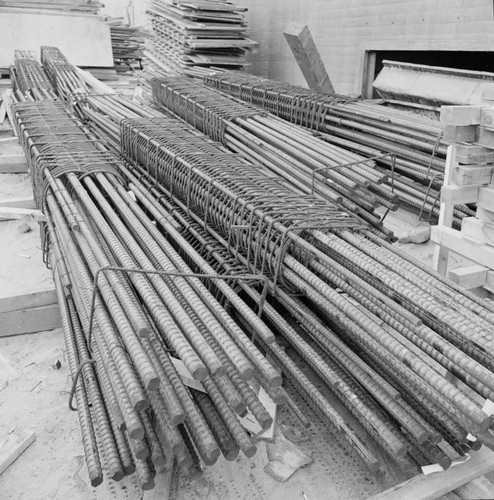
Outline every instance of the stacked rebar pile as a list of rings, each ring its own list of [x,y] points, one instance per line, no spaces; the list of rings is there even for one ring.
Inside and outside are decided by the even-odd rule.
[[[397,207],[397,197],[390,188],[383,186],[389,176],[374,169],[376,163],[337,146],[331,145],[312,135],[302,128],[261,112],[258,108],[230,98],[191,80],[179,77],[168,77],[153,80],[153,94],[156,103],[164,106],[169,110],[251,162],[263,165],[268,171],[284,178],[290,186],[300,193],[311,193],[323,199],[340,204],[349,213],[357,215],[379,230],[378,234],[392,238],[392,232],[384,228],[381,218],[374,214],[375,207],[382,206],[395,211]]]
[[[81,320],[86,348],[94,351],[99,380],[103,380],[103,400],[111,419],[118,407],[128,430],[134,422],[127,413],[139,399],[141,387],[150,407],[150,425],[140,406],[136,407],[149,444],[157,441],[147,436],[154,426],[163,453],[174,447],[164,437],[172,411],[166,397],[175,394],[184,411],[185,429],[179,426],[183,440],[192,440],[205,464],[214,461],[218,446],[230,458],[225,442],[206,408],[215,407],[224,425],[247,455],[253,451],[251,443],[231,428],[239,402],[224,384],[232,383],[246,405],[247,397],[238,384],[254,372],[275,398],[280,379],[244,332],[271,355],[302,396],[340,431],[371,469],[379,467],[375,455],[302,371],[292,356],[273,342],[273,331],[280,335],[312,369],[316,376],[394,459],[410,458],[423,465],[437,461],[445,468],[451,464],[452,450],[461,455],[486,443],[492,446],[491,417],[483,410],[483,403],[494,398],[494,346],[491,339],[494,322],[494,307],[404,255],[329,202],[308,194],[294,194],[286,185],[184,123],[171,118],[143,117],[120,96],[88,96],[70,100],[95,129],[102,131],[107,123],[119,126],[118,138],[113,130],[104,137],[115,147],[119,142],[127,164],[102,151],[98,141],[86,133],[86,143],[64,119],[60,103],[23,103],[15,109],[19,131],[30,154],[38,197],[46,206],[53,264],[69,305],[75,300],[76,322]],[[211,279],[210,288],[228,301],[241,330],[219,306],[211,307],[212,299],[195,279],[174,282],[170,277],[138,274],[142,268],[157,271],[179,270],[189,272],[265,275],[268,298],[266,303],[264,289],[253,281],[236,280],[235,291],[222,280]],[[210,400],[181,386],[168,350],[179,357],[202,382]],[[101,274],[93,306],[92,285],[100,266],[130,267],[134,272],[115,271]],[[199,431],[191,414],[190,395],[208,424]],[[133,464],[141,469],[141,484],[150,484],[150,467],[134,456]],[[130,369],[107,372],[121,352]],[[210,448],[201,442],[206,428],[217,438]],[[120,440],[121,454],[136,446],[133,440]],[[199,299],[205,308],[198,309],[189,301],[190,288]],[[209,125],[218,136],[223,131],[223,119]],[[180,462],[188,463],[180,454],[183,447],[176,445]],[[187,314],[178,315],[176,299]],[[65,76],[52,64],[53,76]],[[85,373],[76,391],[85,389]],[[165,324],[160,314],[167,314],[171,321]],[[221,366],[227,376],[220,385]],[[463,384],[451,383],[453,373]],[[83,371],[93,369],[93,364],[84,364]],[[123,186],[113,167],[125,181]],[[91,147],[103,155],[97,158]],[[84,348],[77,353],[84,360]]]
[[[338,95],[321,94],[311,90],[239,72],[232,71],[204,76],[204,82],[208,85],[247,102],[257,105],[286,120],[320,132],[320,136],[328,142],[354,151],[366,157],[374,157],[389,153],[396,154],[395,167],[399,174],[394,180],[394,190],[404,203],[434,217],[439,216],[439,191],[443,181],[447,143],[442,138],[442,129],[438,121],[429,119],[371,103]],[[464,216],[472,216],[472,211],[463,206],[456,206],[455,211],[457,225]],[[388,168],[392,166],[389,158],[381,158],[377,163]]]
[[[262,429],[271,426],[272,419],[245,380],[256,376],[267,391],[280,391],[281,377],[204,285],[190,269],[123,187],[115,168],[119,162],[68,113],[58,100],[17,103],[13,109],[17,128],[29,161],[37,203],[48,217],[45,244],[54,274],[60,306],[89,474],[93,485],[101,484],[103,468],[115,481],[136,470],[143,489],[152,488],[154,470],[176,461],[193,472],[199,466],[198,455],[207,466],[214,464],[221,452],[230,461],[241,451],[250,458],[257,448],[238,420],[249,410]],[[269,344],[274,340],[272,332],[227,284],[223,281],[219,287],[242,318]],[[181,360],[192,378],[202,382],[202,390],[188,390],[177,371],[176,360]],[[235,281],[245,279],[257,281],[259,276],[237,275],[226,278]],[[199,265],[202,261],[190,247],[186,253]],[[176,231],[178,224],[172,221],[171,225]]]
[[[247,50],[257,45],[245,36],[247,28],[243,13],[246,9],[240,8],[227,1],[201,0],[200,2],[177,0],[152,0],[148,12],[154,36],[150,42],[148,52],[152,60],[165,67],[167,72],[192,76],[201,77],[210,72],[209,67],[226,67],[230,69],[239,69],[247,64],[245,56]]]

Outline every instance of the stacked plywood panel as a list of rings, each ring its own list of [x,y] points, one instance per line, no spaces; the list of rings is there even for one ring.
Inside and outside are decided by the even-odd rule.
[[[13,9],[34,9],[54,12],[55,11],[76,12],[90,14],[98,14],[99,10],[103,7],[103,4],[97,1],[89,0],[0,0],[0,8]]]
[[[116,71],[126,71],[132,67],[140,66],[140,62],[143,56],[144,46],[144,38],[145,34],[140,27],[130,26],[124,22],[123,18],[110,18],[105,21],[110,26],[113,57]]]
[[[149,12],[150,20],[154,36],[149,45],[150,58],[158,60],[164,71],[172,72],[194,76],[203,76],[205,68],[216,67],[223,67],[231,69],[239,69],[246,65],[246,51],[256,46],[255,42],[246,37],[247,26],[244,20],[244,10],[227,1],[211,0],[152,0]]]

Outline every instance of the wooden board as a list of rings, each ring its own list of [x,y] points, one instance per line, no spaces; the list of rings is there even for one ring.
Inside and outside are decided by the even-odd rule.
[[[20,431],[15,431],[8,435],[0,444],[0,475],[35,441],[35,434],[33,430],[27,429]]]
[[[0,173],[27,173],[27,165],[26,158],[24,154],[20,155],[0,155]]]
[[[335,92],[332,84],[320,55],[312,37],[308,27],[302,24],[292,23],[283,33],[287,42],[308,85],[311,89],[331,94]]]
[[[51,304],[51,305],[6,312],[0,314],[0,337],[10,336],[55,329],[61,327],[61,319],[58,304]]]
[[[483,446],[482,449],[471,454],[471,459],[466,462],[442,472],[438,472],[427,475],[417,476],[368,499],[371,500],[433,500],[477,478],[494,470],[494,452]]]
[[[35,208],[35,203],[32,197],[11,197],[5,198],[0,199],[0,207],[10,207],[14,208],[33,209]]]
[[[494,499],[494,486],[485,476],[481,476],[455,489],[454,492],[461,498],[465,500],[480,499]]]
[[[57,304],[57,297],[54,288],[30,293],[26,293],[10,296],[0,297],[0,313],[2,313],[27,309],[50,305]]]
[[[464,288],[469,289],[478,287],[483,286],[486,281],[489,268],[475,264],[470,266],[462,267],[451,270],[450,269],[449,276],[450,279]]]
[[[39,210],[35,209],[31,209],[12,207],[4,207],[0,206],[0,221],[9,220],[27,220],[37,222],[42,221],[46,221],[46,216]]]
[[[113,66],[113,59],[111,46],[110,27],[100,20],[92,16],[88,17],[74,16],[69,18],[50,14],[12,13],[2,13],[2,29],[0,29],[0,67],[9,67],[14,61],[14,49],[34,51],[39,59],[41,45],[57,46],[69,60],[73,64],[80,66]]]

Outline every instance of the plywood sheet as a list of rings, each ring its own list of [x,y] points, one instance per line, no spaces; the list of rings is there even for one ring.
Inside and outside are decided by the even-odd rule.
[[[0,68],[10,67],[14,60],[14,50],[18,49],[36,52],[38,59],[41,45],[57,46],[69,60],[73,64],[80,66],[113,66],[110,31],[110,27],[99,19],[86,16],[58,16],[49,14],[7,13],[1,13],[0,44]]]

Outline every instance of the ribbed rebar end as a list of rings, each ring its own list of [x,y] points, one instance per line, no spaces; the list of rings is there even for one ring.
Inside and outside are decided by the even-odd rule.
[[[179,413],[173,415],[170,420],[173,425],[176,426],[185,422],[185,414],[183,413]]]
[[[147,338],[149,337],[151,333],[151,329],[148,327],[144,327],[139,329],[138,336],[142,338]]]
[[[483,443],[479,441],[475,441],[470,443],[470,449],[473,451],[479,451],[482,447]]]
[[[247,408],[244,402],[237,404],[234,410],[236,414],[243,418],[244,417],[247,415]]]
[[[166,468],[167,462],[166,457],[160,454],[157,454],[152,457],[152,462],[155,467],[158,471],[162,469],[164,470]]]
[[[120,481],[123,479],[124,475],[123,469],[119,468],[110,474],[111,480],[112,479],[115,481]]]
[[[95,476],[97,477],[90,478],[91,485],[92,487],[96,487],[102,484],[103,480],[103,477],[100,475]]]
[[[160,378],[158,377],[152,377],[154,378],[149,378],[149,380],[147,382],[146,387],[148,390],[152,390],[155,391],[159,389],[160,382]],[[147,407],[147,403],[146,401],[146,406],[144,407]]]
[[[255,377],[256,371],[253,367],[249,367],[239,371],[239,372],[243,380],[247,381],[251,380]]]
[[[201,455],[201,457],[206,466],[210,466],[214,465],[217,461],[220,455],[220,451],[219,448],[215,448],[206,455]]]
[[[141,484],[141,486],[142,490],[146,491],[154,489],[155,485],[155,483],[153,479],[151,479]]]
[[[239,446],[235,446],[228,450],[224,450],[222,454],[227,461],[233,461],[238,457],[240,450]]]
[[[280,387],[282,384],[282,376],[279,374],[275,374],[277,375],[272,375],[268,381],[270,387]],[[284,397],[283,400],[284,402]]]
[[[191,372],[192,375],[194,380],[200,380],[198,381],[204,380],[207,376],[208,378],[209,374],[208,369],[204,366],[199,366]]]
[[[427,442],[427,440],[428,442],[430,437],[428,432],[424,430],[417,435],[414,436],[419,444],[423,444]]]
[[[249,458],[253,457],[256,453],[257,452],[257,448],[253,443],[252,445],[242,450],[245,456]]]
[[[272,426],[273,422],[273,418],[271,417],[267,418],[261,419],[262,421],[261,422],[258,418],[257,420],[263,430],[267,430],[268,429]]]
[[[124,475],[127,476],[131,475],[135,473],[136,469],[135,465],[133,463],[131,464],[127,464],[123,469]]]
[[[128,429],[127,430],[129,437],[133,440],[138,441],[143,439],[145,434],[143,428],[141,427],[135,426],[135,427]]]
[[[269,345],[274,343],[275,341],[275,335],[271,333],[264,333],[260,334],[259,335],[263,341],[265,343]]]

